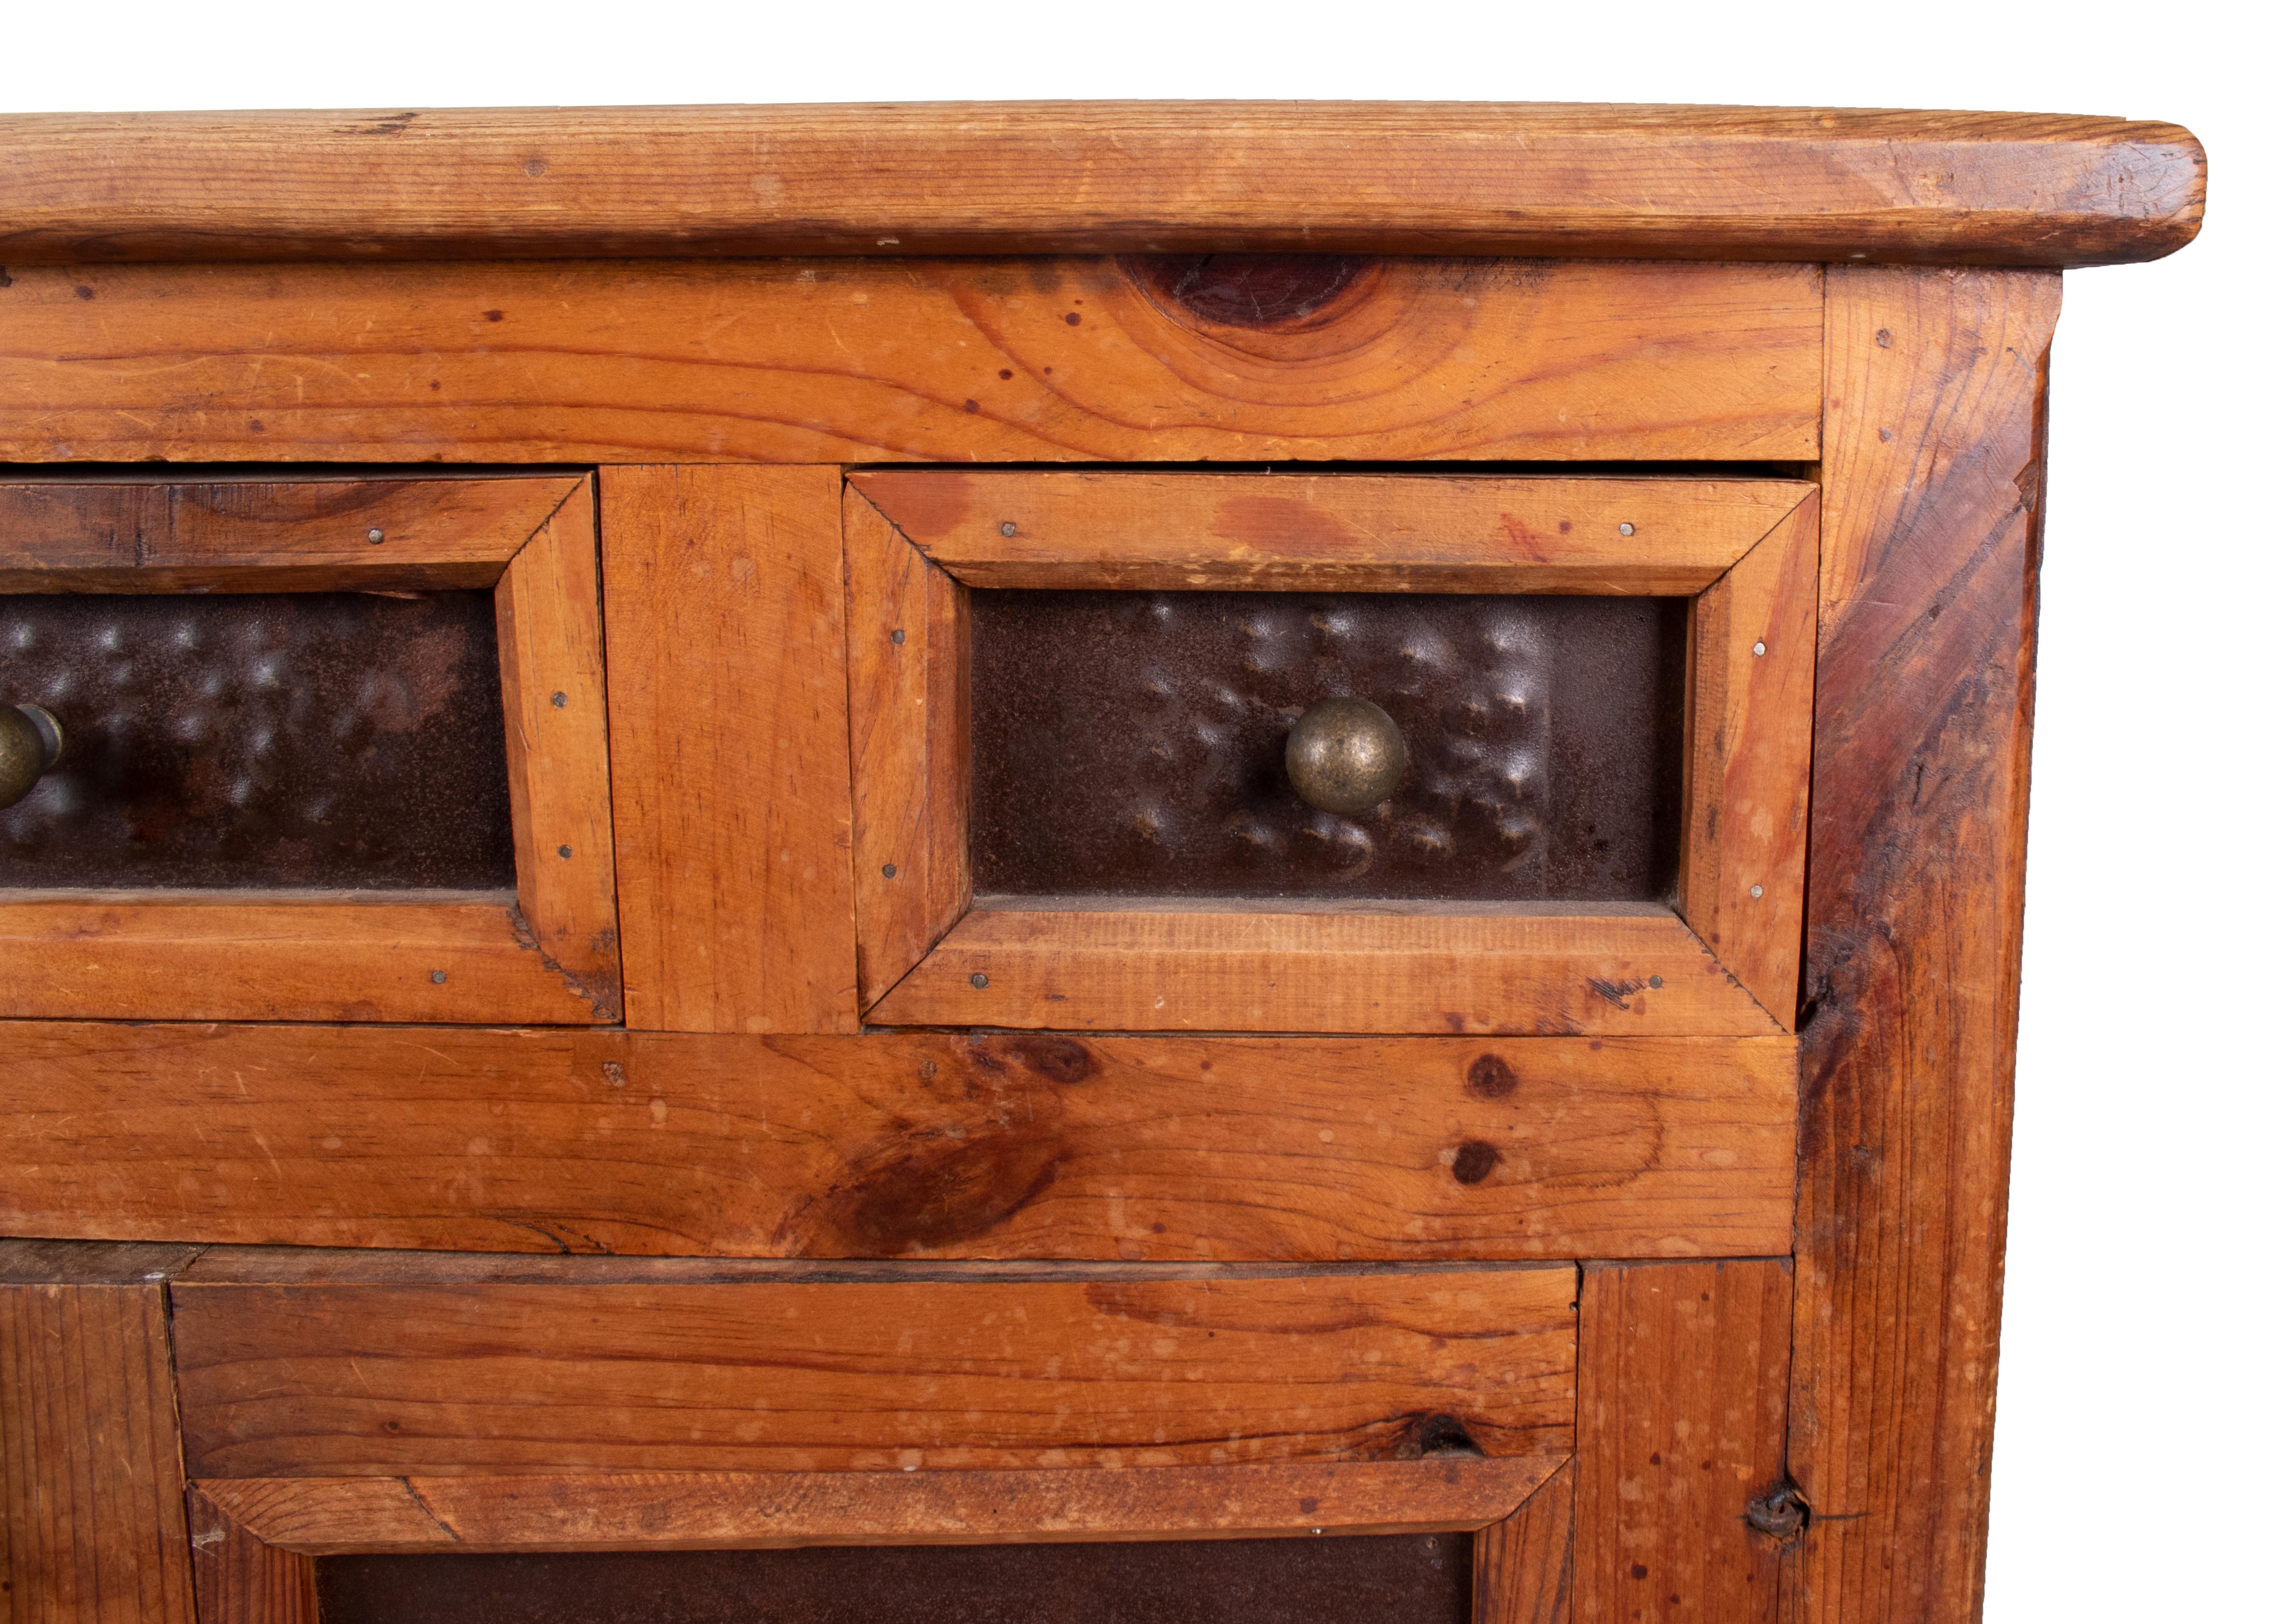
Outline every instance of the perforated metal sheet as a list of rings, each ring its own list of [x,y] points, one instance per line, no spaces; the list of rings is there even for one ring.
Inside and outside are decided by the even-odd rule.
[[[494,616],[490,594],[470,591],[415,595],[14,596],[0,597],[0,700],[39,702],[58,716],[67,738],[64,757],[22,803],[0,813],[0,887],[491,888],[515,884]]]
[[[1682,773],[1685,604],[1669,599],[1440,595],[981,591],[973,592],[973,868],[979,892],[1484,900],[1657,900],[1675,884]],[[1288,727],[1312,701],[1333,695],[1371,699],[1393,716],[1407,742],[1410,768],[1389,802],[1358,818],[1314,812],[1286,784],[1283,756]]]
[[[1469,1616],[1471,1536],[1449,1534],[1279,1540],[542,1556],[368,1556],[322,1558],[317,1564],[321,1617],[329,1624],[1460,1624]]]

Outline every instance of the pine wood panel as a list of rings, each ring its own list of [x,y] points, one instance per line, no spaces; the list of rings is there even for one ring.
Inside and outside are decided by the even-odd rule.
[[[428,1551],[765,1548],[792,1546],[1023,1543],[1179,1537],[1197,1539],[1475,1530],[1508,1515],[1565,1465],[1561,1454],[1532,1453],[1513,1457],[1442,1456],[1403,1462],[1280,1462],[1201,1467],[844,1473],[618,1473],[602,1476],[204,1479],[196,1488],[231,1517],[275,1548],[315,1555]]]
[[[1199,1030],[1750,1036],[1776,1033],[1778,1026],[1685,924],[1665,908],[1613,904],[1594,913],[1496,909],[1469,904],[1389,905],[1389,911],[1306,910],[1293,903],[1144,907],[1125,898],[1075,899],[1070,908],[985,898],[959,921],[916,969],[868,1013],[875,1024],[1149,1031]]]
[[[1683,458],[1808,460],[1819,454],[1820,271],[1807,266],[1596,265],[1397,260],[1350,267],[1339,291],[1301,315],[1256,326],[1162,285],[1147,266],[1084,258],[1023,262],[775,260],[749,263],[19,268],[0,296],[0,460],[425,460],[612,463]]]
[[[1562,1267],[1299,1273],[1103,1266],[1053,1278],[869,1281],[725,1279],[716,1266],[695,1262],[669,1284],[658,1264],[626,1284],[596,1284],[610,1265],[585,1259],[580,1284],[492,1284],[481,1291],[425,1280],[420,1254],[408,1256],[396,1283],[235,1284],[194,1274],[174,1286],[172,1325],[187,1468],[194,1476],[507,1474],[603,1470],[885,1470],[1181,1465],[1286,1460],[1407,1460],[1466,1438],[1492,1456],[1562,1452],[1573,1438],[1574,1271]]]
[[[96,482],[56,478],[0,484],[0,591],[100,591],[418,589],[493,587],[508,564],[580,484],[559,476],[419,480],[316,478],[257,480]]]
[[[846,490],[844,517],[851,635],[850,717],[853,790],[853,866],[861,1008],[872,1005],[928,951],[970,906],[969,830],[969,632],[965,593],[925,558],[867,498]]]
[[[370,892],[284,890],[0,892],[0,1015],[170,1020],[613,1021],[621,1015],[594,513],[586,480],[556,477],[392,481],[29,482],[0,488],[0,543],[20,590],[393,590],[483,580],[494,585],[517,892]]]
[[[1508,1516],[1483,1529],[1475,1543],[1474,1624],[1569,1624],[1572,1619],[1576,1462],[1571,1459]]]
[[[452,893],[441,900],[345,900],[348,893],[218,892],[0,893],[0,1014],[7,1017],[205,1020],[404,1020],[586,1023],[613,1019],[608,991],[574,980],[540,951],[510,895]]]
[[[1744,1521],[1745,1508],[1782,1482],[1790,1372],[1791,1284],[1787,1259],[1586,1267],[1582,1278],[1573,1615],[1578,1624],[1670,1617],[1765,1624],[1780,1617],[1784,1545]]]
[[[188,1499],[195,1547],[194,1566],[198,1624],[319,1624],[315,1563],[308,1556],[271,1546],[230,1516],[200,1485],[193,1484]]]
[[[931,469],[857,472],[850,483],[929,558],[965,584],[983,588],[1695,594],[1715,582],[1814,490],[1800,481],[1745,479],[1503,477],[1431,476],[992,472]]]
[[[881,470],[853,475],[845,508],[853,625],[864,627],[851,696],[861,852],[857,878],[862,1000],[872,1022],[1093,1029],[1755,1033],[1795,1021],[1817,539],[1812,487],[1800,482]],[[1474,584],[1486,588],[1577,591],[1697,591],[1684,902],[1691,924],[1723,931],[1728,955],[1661,908],[1501,909],[1473,905],[1207,902],[1086,897],[975,899],[966,860],[969,732],[965,578],[977,586],[1235,587],[1443,591]],[[1255,527],[1243,541],[1228,518],[1237,509]]]
[[[2045,372],[2060,287],[2049,274],[1833,272],[1830,397],[1824,464],[1822,651],[1811,822],[1799,1265],[1790,1464],[1815,1516],[1792,1582],[1793,1617],[1841,1620],[1974,1616],[1982,1593],[2002,1269],[2024,867]]]
[[[2178,126],[2057,115],[1509,103],[1068,101],[911,105],[16,116],[0,120],[0,257],[12,265],[78,259],[842,253],[1284,249],[2081,264],[2155,258],[2190,241],[2202,219],[2203,149]]]
[[[1689,697],[1686,834],[1679,876],[1679,912],[1701,939],[1777,1022],[1793,1029],[1797,1018],[1815,649],[1819,509],[1805,500],[1693,604]]]
[[[519,911],[543,964],[589,993],[600,1018],[617,1019],[621,1004],[605,707],[606,700],[596,510],[587,480],[580,481],[510,562],[494,594]]]
[[[855,1031],[857,1021],[839,471],[829,468],[651,467],[608,468],[602,476],[615,825],[629,1023],[656,1029],[746,1032]]]
[[[188,1249],[141,1246],[89,1247],[0,1242],[0,1615],[17,1624],[193,1624],[189,1544],[182,1508],[183,1484],[170,1379],[164,1280],[188,1259]]]
[[[1787,1039],[1159,1039],[936,1034],[774,1040],[621,1033],[25,1024],[0,1079],[0,1228],[297,1244],[813,1257],[1555,1259],[1769,1253],[1790,1244],[1796,1104],[1794,1045]]]

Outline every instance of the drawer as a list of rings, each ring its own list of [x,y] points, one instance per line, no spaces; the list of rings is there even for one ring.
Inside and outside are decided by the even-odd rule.
[[[0,814],[0,941],[10,964],[0,1014],[106,1018],[587,1023],[618,1020],[621,997],[611,843],[595,503],[585,475],[491,478],[147,481],[31,480],[0,486],[0,700],[55,724],[62,746],[36,783]]]
[[[1805,482],[1753,478],[1412,476],[893,470],[853,474],[845,493],[861,999],[873,1024],[1149,1030],[1751,1036],[1794,1027],[1809,746],[1818,507]],[[1368,764],[1366,785],[1336,783],[1309,749]]]

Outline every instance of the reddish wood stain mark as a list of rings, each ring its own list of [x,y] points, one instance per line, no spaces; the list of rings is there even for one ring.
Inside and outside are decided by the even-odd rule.
[[[898,528],[911,540],[921,542],[950,535],[971,513],[972,500],[968,476],[957,472],[909,475],[901,488]]]
[[[1221,501],[1216,508],[1213,532],[1217,539],[1254,548],[1276,548],[1285,555],[1347,554],[1356,549],[1358,539],[1338,516],[1302,499],[1269,496],[1238,496]]]
[[[1512,515],[1506,513],[1498,517],[1505,538],[1524,562],[1547,562],[1542,539],[1533,527]],[[1571,521],[1561,521],[1560,534],[1571,532]]]

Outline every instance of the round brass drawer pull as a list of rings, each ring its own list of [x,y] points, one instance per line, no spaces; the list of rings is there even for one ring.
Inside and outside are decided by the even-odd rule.
[[[37,705],[0,706],[0,810],[23,800],[45,772],[54,765],[61,752],[63,734],[54,716]]]
[[[1303,801],[1318,810],[1346,815],[1367,812],[1389,798],[1397,786],[1406,767],[1406,746],[1396,724],[1382,708],[1365,700],[1341,698],[1319,700],[1304,712],[1287,736],[1285,766],[1291,783]]]

